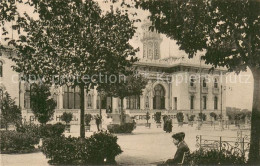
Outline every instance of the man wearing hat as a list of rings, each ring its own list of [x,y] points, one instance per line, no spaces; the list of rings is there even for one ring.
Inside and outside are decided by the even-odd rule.
[[[183,157],[185,153],[189,153],[190,151],[186,143],[184,142],[185,134],[184,132],[180,132],[172,135],[173,141],[173,143],[177,146],[177,150],[175,154],[173,159],[168,159],[165,164],[172,165],[173,165],[177,164],[182,163]]]

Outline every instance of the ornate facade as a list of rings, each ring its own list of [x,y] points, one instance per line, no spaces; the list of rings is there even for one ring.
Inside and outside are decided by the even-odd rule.
[[[226,69],[222,68],[216,69],[209,74],[211,66],[207,65],[197,57],[193,59],[189,59],[185,56],[161,58],[160,46],[162,39],[158,33],[149,31],[149,23],[145,23],[142,27],[144,31],[142,40],[143,46],[143,58],[138,62],[134,64],[139,72],[149,79],[149,81],[141,96],[130,96],[124,99],[124,108],[129,115],[141,119],[146,112],[154,113],[159,111],[165,114],[174,116],[177,112],[182,112],[185,114],[197,114],[201,112],[208,114],[213,111],[219,115],[222,111],[224,116],[226,105],[225,103],[226,99],[225,93],[222,93],[221,87],[225,85],[226,74]],[[15,96],[17,102],[23,111],[23,118],[27,121],[36,121],[30,109],[30,86],[25,83],[17,81],[19,75],[10,69],[14,62],[7,58],[11,53],[11,51],[2,51],[0,61],[0,91],[1,97],[4,91],[8,91],[14,99]],[[53,121],[59,121],[61,114],[65,111],[73,112],[74,116],[74,123],[79,123],[79,89],[65,86],[61,87],[53,86],[51,90],[53,98],[57,101],[57,106]],[[120,112],[121,103],[120,99],[112,97],[99,95],[95,89],[91,89],[85,96],[85,104],[86,112],[96,114],[101,110],[116,114]]]

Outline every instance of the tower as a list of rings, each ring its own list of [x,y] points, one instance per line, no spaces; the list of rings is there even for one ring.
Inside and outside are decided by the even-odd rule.
[[[142,37],[141,41],[143,44],[143,59],[147,59],[154,60],[160,59],[160,45],[162,41],[162,37],[161,39],[159,32],[158,34],[155,30],[153,31],[149,30],[149,28],[152,24],[148,21],[146,20],[142,26],[143,34],[143,39]]]

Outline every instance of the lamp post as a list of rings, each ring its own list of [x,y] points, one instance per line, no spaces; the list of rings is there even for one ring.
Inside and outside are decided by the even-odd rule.
[[[201,98],[202,94],[201,79],[201,54],[200,56],[200,60],[199,75],[199,88],[200,94],[199,92],[200,97],[199,95],[200,105],[200,113],[202,116],[202,103],[200,102],[202,102]],[[202,117],[201,117],[198,122],[198,130],[200,130],[202,125]]]
[[[221,125],[220,123],[221,127],[220,125],[222,131],[224,129],[223,126],[223,90],[226,90],[227,86],[225,86],[221,85],[221,90],[220,88],[221,94]],[[230,88],[229,86],[228,89],[232,90],[231,86]]]

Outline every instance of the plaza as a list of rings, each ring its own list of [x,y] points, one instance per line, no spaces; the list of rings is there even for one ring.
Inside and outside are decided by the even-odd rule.
[[[235,141],[239,130],[233,125],[228,129],[221,131],[219,126],[214,127],[209,125],[203,125],[201,130],[197,130],[195,125],[192,127],[187,125],[187,124],[182,127],[178,127],[178,124],[173,124],[173,132],[171,133],[165,133],[161,128],[157,128],[155,124],[153,124],[150,129],[143,126],[139,126],[130,134],[115,134],[118,138],[118,143],[124,152],[115,158],[118,165],[156,165],[156,163],[160,163],[165,161],[170,158],[173,158],[177,148],[173,143],[171,138],[172,134],[178,132],[186,132],[185,141],[188,145],[191,151],[195,151],[199,147],[196,147],[196,136],[202,135],[207,136],[216,137],[217,140],[221,136],[226,139],[233,136]],[[22,154],[1,154],[1,161],[3,166],[21,166],[25,165],[32,166],[34,165],[45,166],[49,165],[47,160],[41,151],[36,153]],[[73,126],[71,133],[65,133],[66,137],[70,135],[75,137],[79,136],[78,130],[79,126]],[[93,132],[86,132],[86,136],[88,137],[96,131],[96,125],[91,125]],[[250,130],[243,130],[243,135],[250,135]]]

